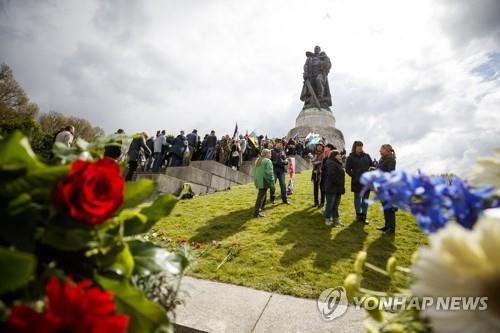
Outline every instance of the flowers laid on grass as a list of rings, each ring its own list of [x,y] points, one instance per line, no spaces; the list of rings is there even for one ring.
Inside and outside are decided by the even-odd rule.
[[[228,250],[227,254],[220,264],[217,266],[217,270],[221,268],[224,264],[230,261],[240,253],[241,249],[241,245],[237,242],[236,242],[232,244]]]
[[[32,151],[26,138],[18,131],[0,140],[0,217],[0,266],[12,268],[0,274],[0,322],[0,326],[8,326],[8,332],[146,332],[171,331],[173,326],[167,315],[173,311],[180,280],[188,264],[187,258],[179,253],[172,253],[144,239],[143,234],[147,232],[161,219],[169,215],[178,200],[170,195],[160,195],[147,206],[142,203],[153,195],[157,187],[152,180],[142,180],[125,184],[122,178],[119,165],[113,160],[100,157],[101,147],[80,142],[70,149],[58,147],[54,152],[57,157],[50,165],[41,162]],[[150,285],[136,283],[148,279],[155,282],[154,287],[162,289],[168,284],[168,300],[152,295]],[[69,166],[59,161],[72,161]],[[58,279],[67,281],[62,285]],[[79,160],[84,154],[87,159]]]
[[[121,314],[116,314],[116,305],[113,301],[113,296],[111,292],[104,291],[93,285],[90,280],[84,280],[76,284],[68,277],[63,285],[56,278],[52,277],[47,284],[46,291],[48,301],[46,310],[40,313],[25,305],[17,305],[13,307],[7,322],[7,330],[13,332],[53,333],[62,332],[73,332],[77,333],[98,332],[121,333],[126,331],[128,323],[128,316]]]

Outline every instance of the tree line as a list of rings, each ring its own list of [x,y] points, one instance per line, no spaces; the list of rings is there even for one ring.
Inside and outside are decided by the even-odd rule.
[[[11,68],[3,62],[0,67],[0,136],[5,136],[15,130],[21,130],[28,138],[34,151],[43,158],[48,158],[50,157],[55,134],[62,128],[68,125],[74,126],[76,137],[79,137],[89,142],[94,142],[97,138],[105,135],[104,129],[93,125],[87,119],[71,116],[66,116],[60,112],[50,111],[46,113],[40,112],[39,106],[31,101],[23,88],[15,79]]]

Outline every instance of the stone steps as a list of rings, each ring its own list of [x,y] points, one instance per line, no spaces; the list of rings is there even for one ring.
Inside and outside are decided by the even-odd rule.
[[[201,195],[230,189],[233,186],[245,184],[252,182],[253,180],[252,176],[246,173],[235,170],[215,161],[192,161],[189,166],[177,167],[168,167],[164,173],[141,172],[137,172],[136,179],[145,178],[155,180],[158,184],[158,191],[164,193],[170,193],[175,195],[179,195],[183,187],[184,183],[190,183],[192,191],[196,194]],[[249,167],[247,170],[251,170]]]
[[[252,176],[246,173],[235,170],[215,161],[194,161],[190,163],[191,167],[197,168],[211,173],[216,176],[228,179],[232,182],[239,184],[246,184],[253,181]]]
[[[170,193],[175,195],[179,195],[185,183],[190,183],[192,191],[198,195],[227,190],[234,186],[245,184],[253,182],[253,176],[255,168],[255,160],[244,161],[239,171],[235,170],[215,161],[192,161],[189,166],[177,167],[168,167],[164,173],[141,172],[137,172],[136,179],[146,178],[156,181],[158,185],[158,191],[164,193]],[[306,170],[311,169],[311,163],[299,156],[294,156],[296,161],[296,173]]]

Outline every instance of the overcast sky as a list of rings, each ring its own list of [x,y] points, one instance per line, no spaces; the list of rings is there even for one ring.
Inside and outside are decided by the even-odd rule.
[[[122,127],[129,133],[146,130],[150,133],[162,128],[171,133],[196,128],[203,134],[214,128],[218,134],[232,133],[236,121],[242,131],[256,129],[259,134],[283,136],[292,128],[302,107],[299,97],[306,51],[318,44],[331,57],[333,65],[329,77],[337,126],[344,134],[348,148],[354,140],[362,140],[368,153],[377,158],[380,144],[391,143],[397,151],[399,168],[420,169],[429,172],[463,172],[480,156],[490,154],[493,147],[500,145],[500,1],[490,0],[462,1],[269,1],[186,1],[10,1],[0,0],[0,61],[10,65],[17,79],[44,112],[51,110],[88,119],[110,133]]]

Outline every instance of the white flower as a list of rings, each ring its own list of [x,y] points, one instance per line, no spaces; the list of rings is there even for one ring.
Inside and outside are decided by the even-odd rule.
[[[420,249],[419,258],[412,269],[418,281],[412,287],[413,295],[434,297],[443,296],[467,296],[488,297],[486,310],[468,311],[464,310],[446,311],[436,309],[436,301],[432,307],[425,309],[423,315],[430,318],[435,333],[462,332],[500,332],[500,208],[486,210],[471,231],[451,222],[444,228],[430,237],[430,247]]]
[[[500,148],[497,148],[493,157],[483,158],[479,159],[476,163],[473,168],[465,178],[473,185],[478,186],[494,186],[496,189],[496,194],[500,196]]]

